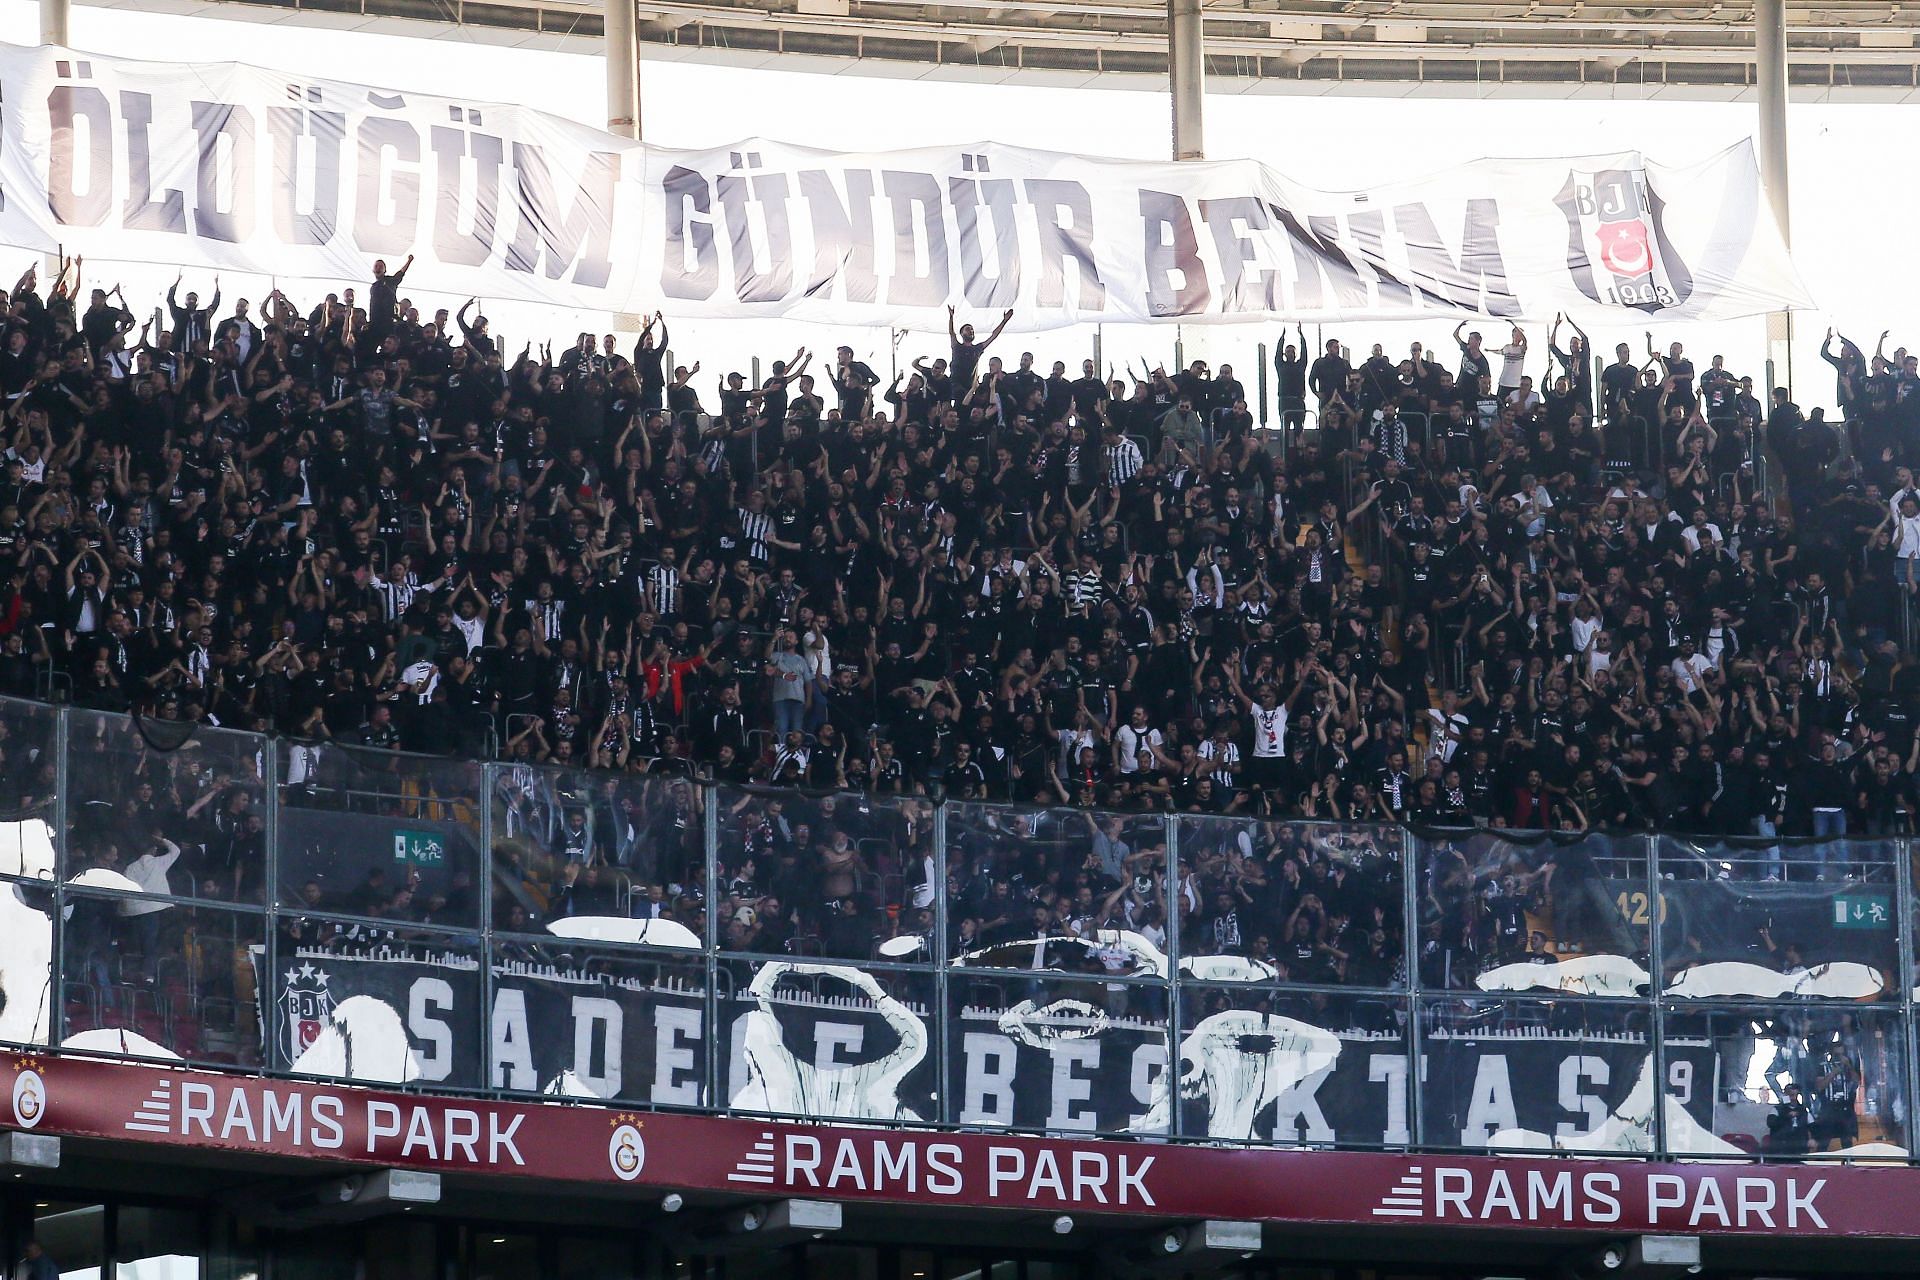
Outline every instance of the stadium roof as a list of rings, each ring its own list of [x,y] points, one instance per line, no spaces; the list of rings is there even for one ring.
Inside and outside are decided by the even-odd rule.
[[[1421,93],[1455,95],[1744,97],[1754,92],[1752,4],[1636,7],[1608,3],[1457,0],[1204,0],[1208,92]],[[1167,20],[1164,0],[1073,0],[1036,6],[965,0],[926,4],[890,0],[639,0],[641,58],[692,58],[797,70],[1126,87],[1129,78],[1167,76]],[[599,44],[603,31],[601,0],[117,0],[118,6],[421,35],[423,24],[458,25],[464,33],[496,42],[562,48]],[[1920,1],[1835,0],[1812,7],[1788,2],[1789,83],[1810,96],[1897,101],[1920,96]]]

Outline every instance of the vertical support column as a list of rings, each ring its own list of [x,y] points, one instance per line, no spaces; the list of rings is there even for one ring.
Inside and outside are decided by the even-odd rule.
[[[1261,428],[1266,428],[1269,422],[1268,369],[1269,371],[1268,347],[1265,342],[1256,343],[1256,364],[1258,411],[1258,423]]]
[[[1646,860],[1646,890],[1650,913],[1649,958],[1652,1004],[1648,1031],[1653,1080],[1652,1140],[1654,1153],[1664,1157],[1669,1147],[1666,1114],[1668,1075],[1666,1014],[1663,922],[1666,905],[1663,898],[1664,881],[1660,868],[1661,835],[1643,836]],[[1716,1078],[1712,1085],[1717,1093],[1720,1084]]]
[[[606,69],[607,130],[621,136],[638,139],[640,135],[640,118],[635,0],[604,0],[604,57]]]
[[[1422,993],[1420,974],[1420,907],[1424,840],[1403,827],[1400,833],[1401,846],[1403,962],[1406,976],[1405,996],[1408,1012],[1408,1084],[1406,1092],[1409,1115],[1404,1117],[1414,1150],[1424,1149],[1428,1142],[1424,1113],[1425,1059]]]
[[[292,1062],[275,1063],[276,1046],[287,1043],[279,1037],[279,1020],[285,1015],[279,1000],[272,998],[274,975],[281,972],[279,955],[281,902],[278,887],[284,883],[281,874],[281,810],[283,801],[281,752],[284,746],[291,752],[291,741],[275,736],[256,739],[261,760],[260,768],[264,790],[263,813],[265,906],[260,969],[256,971],[255,1030],[263,1047],[262,1069],[268,1073],[292,1066]],[[468,1050],[482,1055],[478,1061],[488,1062],[491,1049],[484,1030],[488,1019],[482,1019],[480,1037]],[[491,1009],[491,990],[483,990],[482,1009]],[[490,872],[483,871],[480,883],[490,885]],[[482,973],[487,974],[486,953],[482,951]],[[481,896],[490,901],[490,892]]]
[[[1915,884],[1912,860],[1916,842],[1910,837],[1898,839],[1895,866],[1895,924],[1899,945],[1900,967],[1899,992],[1900,1014],[1903,1023],[1901,1049],[1903,1053],[1901,1068],[1905,1078],[1882,1093],[1880,1104],[1883,1116],[1892,1108],[1894,1092],[1907,1100],[1909,1134],[1911,1130],[1911,1105],[1916,1081],[1920,1081],[1920,1059],[1915,1056],[1916,1044],[1920,1042],[1920,1030],[1916,1030],[1916,1007],[1913,997],[1916,984],[1913,976],[1920,961],[1917,957],[1913,928],[1917,917],[1914,902]]]
[[[1172,125],[1172,154],[1176,161],[1203,159],[1205,154],[1203,111],[1204,87],[1204,43],[1201,0],[1168,0],[1168,56]]]
[[[48,1045],[59,1045],[66,1037],[63,951],[65,915],[65,884],[74,874],[69,845],[69,767],[71,706],[57,707],[52,746],[55,756],[55,786],[50,815],[54,848],[54,863],[48,895],[52,903],[50,941],[47,1040]]]
[[[641,127],[639,85],[638,48],[635,0],[603,0],[603,57],[606,79],[606,114],[608,131],[622,137],[639,140]],[[645,325],[645,317],[620,311],[612,320],[617,330],[637,333]]]
[[[494,801],[499,792],[501,766],[490,761],[481,763],[478,772],[478,882],[489,887],[481,896],[480,909],[482,1017],[477,1020],[475,1051],[478,1055],[481,1088],[492,1091],[496,1087],[491,1025],[497,990],[495,970],[494,911],[493,883],[495,851]],[[268,883],[281,883],[277,877]]]
[[[1785,0],[1756,0],[1756,86],[1759,115],[1758,140],[1761,178],[1783,237],[1791,244],[1786,116],[1788,93],[1785,12]]]
[[[40,44],[62,47],[70,47],[69,28],[70,0],[39,0],[40,28]]]
[[[70,13],[70,0],[39,0],[40,34],[40,45],[62,48],[70,47],[69,21]],[[41,256],[42,289],[51,290],[60,273],[63,253],[49,252]]]
[[[951,936],[947,886],[948,804],[943,800],[933,806],[933,819],[935,936],[926,951],[935,967],[932,977],[934,1045],[937,1056],[936,1073],[940,1110],[937,1120],[950,1124],[960,1124],[960,1110],[953,1097],[951,1075],[953,1025],[949,992],[949,948]]]
[[[703,939],[706,991],[704,1013],[705,1027],[707,1107],[716,1111],[727,1111],[728,1099],[723,1092],[720,1075],[721,1055],[730,1052],[730,1033],[721,1025],[726,1012],[722,1007],[719,989],[719,925],[713,906],[713,887],[717,882],[717,863],[719,832],[719,805],[716,784],[708,783],[700,788],[703,799],[703,855],[705,862],[708,907]]]
[[[1761,180],[1785,244],[1791,249],[1790,192],[1787,132],[1788,76],[1785,0],[1756,0],[1754,11],[1755,31],[1755,78],[1758,113],[1758,143]],[[1769,357],[1782,371],[1782,384],[1791,385],[1792,312],[1774,312],[1767,316],[1767,345]]]
[[[1166,850],[1162,889],[1164,900],[1170,907],[1166,920],[1168,964],[1165,1013],[1167,1061],[1163,1068],[1169,1106],[1168,1136],[1179,1136],[1182,1132],[1182,1110],[1178,1085],[1184,1029],[1181,1005],[1182,985],[1180,967],[1183,944],[1181,936],[1179,902],[1180,814],[1166,814]]]

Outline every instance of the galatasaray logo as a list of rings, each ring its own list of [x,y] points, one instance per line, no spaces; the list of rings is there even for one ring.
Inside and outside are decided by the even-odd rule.
[[[644,1167],[645,1157],[645,1145],[636,1125],[628,1117],[616,1117],[616,1123],[610,1135],[608,1150],[609,1164],[615,1176],[623,1181],[631,1181],[638,1177]]]
[[[1591,172],[1570,172],[1556,201],[1568,222],[1567,270],[1582,294],[1595,303],[1623,306],[1654,313],[1683,306],[1694,291],[1694,273],[1678,255],[1664,229],[1664,203],[1642,169],[1611,169]]]
[[[44,1116],[46,1105],[46,1090],[43,1079],[37,1071],[25,1068],[15,1078],[12,1090],[12,1110],[15,1124],[22,1129],[33,1129]]]

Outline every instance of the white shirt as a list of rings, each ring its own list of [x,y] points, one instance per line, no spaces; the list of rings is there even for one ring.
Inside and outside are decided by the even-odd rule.
[[[1079,751],[1085,747],[1093,747],[1097,745],[1096,739],[1092,731],[1087,729],[1068,729],[1058,731],[1060,764],[1063,769],[1070,771],[1072,766],[1077,760]]]
[[[484,619],[477,615],[472,618],[465,618],[455,614],[454,625],[464,638],[467,644],[469,655],[484,646],[485,626]]]
[[[1723,546],[1726,541],[1718,525],[1709,522],[1701,526],[1687,525],[1682,531],[1682,540],[1689,551],[1697,551],[1700,547],[1703,534],[1710,535],[1716,546]]]
[[[1255,703],[1251,711],[1254,727],[1253,755],[1258,759],[1275,759],[1285,755],[1285,736],[1288,718],[1288,707],[1283,703],[1269,710]]]
[[[1602,620],[1598,617],[1586,619],[1576,616],[1571,619],[1570,629],[1572,642],[1576,652],[1585,653],[1591,646],[1593,639],[1603,628]]]
[[[162,837],[159,850],[147,852],[126,865],[125,873],[143,892],[155,894],[171,894],[173,890],[169,882],[168,873],[182,853],[181,847]],[[131,916],[151,913],[166,909],[169,904],[149,901],[130,900],[119,903],[118,911],[123,916]]]
[[[1524,343],[1511,343],[1498,351],[1503,361],[1498,381],[1499,387],[1503,390],[1518,388],[1522,375],[1527,348]]]
[[[1551,510],[1555,505],[1545,486],[1537,486],[1534,490],[1524,495],[1522,515],[1527,521],[1526,532],[1529,538],[1540,536],[1544,533],[1546,525],[1545,512]]]
[[[823,632],[809,631],[802,638],[801,655],[807,660],[812,677],[827,679],[831,677],[832,666],[829,640]]]
[[[1896,519],[1894,527],[1896,552],[1899,557],[1912,559],[1920,557],[1920,515],[1911,517],[1901,516]]]
[[[1714,665],[1704,654],[1696,653],[1690,657],[1676,657],[1670,664],[1677,681],[1684,692],[1689,694],[1699,690],[1701,675]]]
[[[1539,393],[1532,390],[1523,391],[1517,386],[1510,388],[1504,388],[1507,400],[1518,414],[1525,415],[1537,411],[1543,401]]]
[[[1469,718],[1458,710],[1450,715],[1437,707],[1429,707],[1426,713],[1432,723],[1430,728],[1429,745],[1430,753],[1438,755],[1444,761],[1451,761],[1469,727]]]
[[[1134,774],[1140,771],[1138,756],[1142,749],[1157,749],[1164,745],[1164,739],[1159,730],[1154,728],[1137,729],[1130,725],[1121,726],[1116,736],[1120,748],[1119,771],[1123,774]]]
[[[440,678],[439,670],[433,662],[423,659],[409,665],[401,674],[402,681],[410,686],[418,686],[417,699],[421,706],[429,702]]]

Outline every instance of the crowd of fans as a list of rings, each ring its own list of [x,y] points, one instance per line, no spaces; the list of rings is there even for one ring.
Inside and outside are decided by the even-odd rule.
[[[1537,829],[1656,828],[1726,837],[1906,830],[1919,758],[1909,605],[1920,578],[1920,492],[1913,479],[1920,363],[1829,335],[1841,423],[1649,334],[1600,363],[1575,325],[1453,332],[1457,352],[1312,349],[1299,326],[1277,335],[1272,417],[1230,366],[1112,370],[1045,362],[953,317],[946,351],[885,378],[847,349],[775,360],[758,386],[672,354],[669,317],[651,317],[633,346],[584,332],[567,348],[502,350],[474,304],[424,315],[401,295],[410,262],[313,303],[171,291],[144,315],[72,259],[44,291],[31,269],[11,291],[0,381],[7,402],[0,554],[12,560],[0,621],[0,692],[334,743],[475,756],[614,774],[568,802],[524,778],[500,802],[558,865],[526,868],[529,911],[577,911],[610,895],[585,870],[646,859],[654,915],[724,907],[723,931],[756,948],[805,936],[838,953],[909,928],[931,820],[896,797],[1259,817],[1263,834],[1174,870],[1201,927],[1281,959],[1314,897],[1315,972],[1364,962],[1365,901],[1335,929],[1329,902],[1281,884],[1346,864],[1287,835],[1298,818]],[[715,887],[694,884],[687,812],[653,840],[659,789],[689,777],[870,796],[800,819],[764,793],[728,810],[742,842]],[[216,835],[169,873],[245,898],[248,818],[231,777],[180,804]],[[1170,907],[1131,888],[1149,860],[1140,844],[1119,864],[1054,882],[1049,916],[1090,915],[1152,935]],[[1001,917],[985,899],[955,915],[987,938]]]

